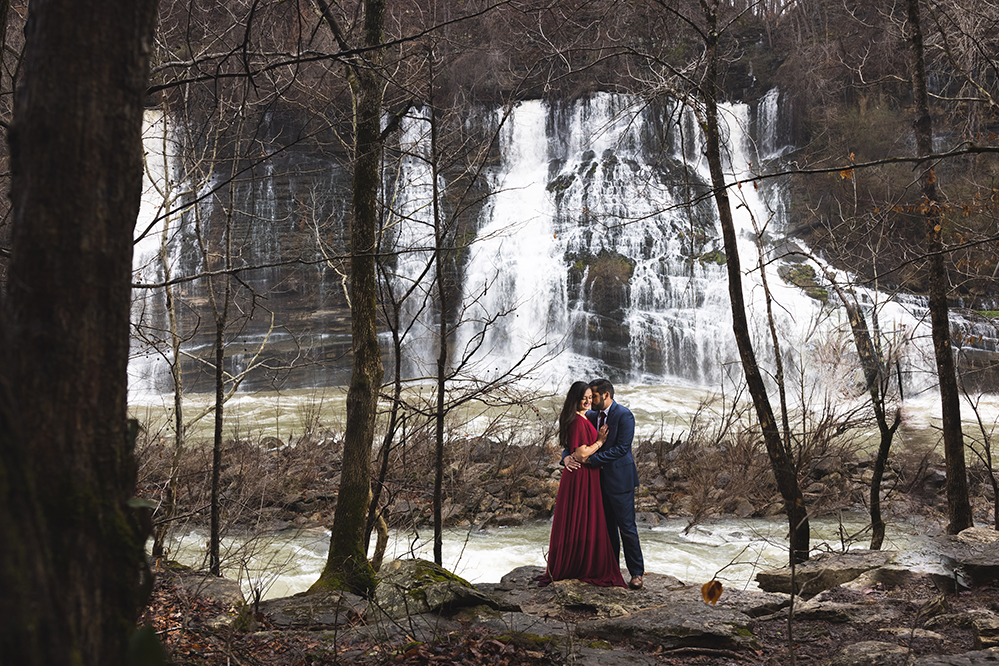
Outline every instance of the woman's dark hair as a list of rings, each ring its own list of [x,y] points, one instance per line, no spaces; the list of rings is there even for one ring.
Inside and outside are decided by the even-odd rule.
[[[558,439],[562,450],[567,448],[569,430],[576,417],[579,405],[590,385],[583,381],[576,381],[570,387],[567,394],[559,418]]]

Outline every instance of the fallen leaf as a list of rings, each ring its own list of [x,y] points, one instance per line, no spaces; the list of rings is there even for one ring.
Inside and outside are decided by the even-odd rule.
[[[709,603],[715,605],[720,598],[723,590],[722,584],[718,581],[713,579],[702,586],[701,590],[705,603]]]

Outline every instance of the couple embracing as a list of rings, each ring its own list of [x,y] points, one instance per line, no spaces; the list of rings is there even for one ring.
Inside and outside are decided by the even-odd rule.
[[[638,484],[637,471],[632,453],[635,419],[628,409],[614,401],[614,388],[607,379],[599,379],[588,383],[580,381],[571,385],[560,414],[558,435],[565,469],[561,477],[555,507],[546,572],[537,580],[542,587],[555,580],[576,579],[598,586],[626,586],[618,563],[622,544],[626,563],[631,577],[628,587],[639,590],[643,584],[644,566],[635,517],[635,489]]]

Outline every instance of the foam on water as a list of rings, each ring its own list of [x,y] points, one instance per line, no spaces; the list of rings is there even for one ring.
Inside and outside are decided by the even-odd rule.
[[[728,587],[756,590],[755,576],[758,571],[782,567],[787,563],[786,520],[781,517],[770,519],[722,519],[706,521],[688,529],[688,519],[668,519],[654,527],[639,528],[647,572],[674,576],[687,584],[701,584],[716,577]],[[225,576],[238,580],[249,599],[256,588],[263,590],[263,598],[282,597],[305,590],[318,579],[326,560],[329,543],[329,531],[315,530],[291,531],[254,539],[226,538],[222,545]],[[520,566],[544,566],[550,531],[550,523],[533,523],[520,526],[485,530],[445,529],[442,551],[443,566],[472,583],[493,583]],[[864,515],[848,515],[811,520],[813,549],[865,548],[869,541]],[[924,546],[926,526],[915,520],[889,523],[885,548],[901,551],[900,561],[918,570],[938,571],[940,558]],[[392,532],[385,560],[416,557],[433,561],[432,529],[418,532]],[[203,563],[206,536],[196,530],[174,539],[172,545],[177,561],[197,566]]]

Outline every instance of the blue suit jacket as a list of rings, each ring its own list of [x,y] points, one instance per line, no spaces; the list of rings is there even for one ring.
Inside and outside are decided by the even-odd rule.
[[[635,419],[629,409],[613,401],[607,413],[608,436],[603,446],[588,458],[588,464],[601,468],[601,484],[603,492],[614,494],[632,492],[639,484],[637,470],[632,452],[632,445],[635,428]],[[598,411],[588,411],[586,417],[596,426]]]

